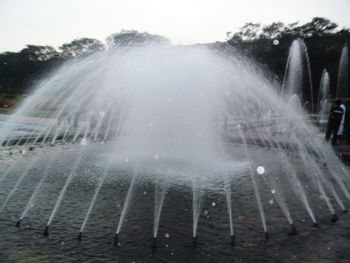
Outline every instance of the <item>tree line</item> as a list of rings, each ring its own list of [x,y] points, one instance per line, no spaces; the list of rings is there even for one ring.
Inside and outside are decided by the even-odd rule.
[[[123,30],[107,37],[105,44],[98,39],[88,38],[80,38],[64,44],[60,46],[57,51],[53,46],[28,45],[19,52],[8,52],[0,53],[0,93],[10,96],[14,94],[20,94],[33,85],[35,81],[55,67],[67,60],[76,57],[87,56],[93,53],[119,46],[124,46],[132,44],[143,44],[147,42],[168,42],[167,38],[157,35],[153,35],[146,32],[142,33],[132,30]]]
[[[275,22],[268,25],[262,25],[258,23],[246,23],[238,32],[228,33],[227,43],[237,48],[273,73],[277,79],[282,80],[284,73],[290,46],[293,40],[300,38],[304,39],[309,51],[314,87],[318,85],[322,71],[325,67],[331,75],[332,94],[335,92],[336,80],[340,55],[343,45],[350,40],[350,29],[340,27],[335,23],[325,18],[315,17],[310,22],[303,24],[296,23],[286,24],[279,22]],[[170,42],[165,38],[158,35],[153,35],[146,32],[142,33],[132,30],[123,30],[107,37],[105,43],[93,38],[81,38],[62,45],[57,50],[51,46],[28,45],[19,52],[5,52],[0,54],[0,92],[4,94],[20,94],[33,85],[35,80],[55,67],[68,59],[81,56],[86,56],[99,51],[132,44],[142,44],[148,42]],[[317,87],[313,92],[317,93]]]

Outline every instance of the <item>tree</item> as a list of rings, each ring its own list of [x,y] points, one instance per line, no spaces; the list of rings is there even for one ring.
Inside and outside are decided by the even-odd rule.
[[[162,36],[158,35],[153,35],[146,32],[141,33],[137,31],[133,30],[121,30],[121,32],[112,34],[113,35],[108,36],[106,40],[108,47],[126,46],[143,45],[149,43],[169,43],[169,40]]]
[[[69,57],[73,57],[89,55],[98,51],[104,50],[104,46],[102,42],[96,39],[88,38],[79,38],[81,39],[76,39],[69,43],[65,43],[60,47],[58,48],[62,51],[61,55],[65,58]]]
[[[19,52],[7,52],[0,54],[0,81],[1,91],[9,93],[23,92],[24,87],[27,87],[31,85],[31,83],[35,76],[47,70],[56,62],[59,57],[59,53],[51,46],[46,46],[28,45]]]
[[[338,26],[336,23],[332,22],[328,19],[323,18],[319,17],[314,17],[311,22],[305,24],[301,27],[304,37],[319,36],[323,36],[329,34],[334,33],[334,31]]]
[[[238,40],[240,39],[244,41],[252,41],[258,38],[261,30],[261,24],[259,23],[252,23],[250,22],[241,27],[239,32],[233,35],[233,39]]]
[[[20,76],[19,73],[18,69],[20,68],[19,57],[19,53],[15,52],[6,52],[0,54],[0,90],[3,94],[3,92],[10,93],[15,93],[15,91],[21,84]]]
[[[285,29],[285,27],[284,23],[280,22],[275,22],[263,27],[261,35],[263,38],[272,39],[281,37]]]
[[[43,46],[31,45],[27,45],[26,48],[22,49],[20,52],[20,54],[24,60],[33,61],[47,61],[52,60],[58,57],[59,53],[51,46]]]

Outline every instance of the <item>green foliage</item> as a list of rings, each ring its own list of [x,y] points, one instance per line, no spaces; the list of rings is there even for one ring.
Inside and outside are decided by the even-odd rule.
[[[59,53],[51,46],[43,46],[27,45],[26,48],[22,49],[20,52],[20,54],[24,60],[36,62],[39,61],[49,61],[54,59],[58,57]]]
[[[24,85],[30,85],[33,77],[39,73],[49,69],[59,58],[59,54],[53,47],[49,46],[44,46],[28,45],[19,52],[6,52],[0,54],[0,92],[15,93],[21,92]]]
[[[76,57],[87,56],[99,51],[120,46],[130,46],[151,43],[169,43],[167,39],[158,35],[153,35],[146,32],[141,33],[133,30],[122,30],[121,32],[110,35],[107,39],[107,47],[99,40],[91,38],[82,38],[76,39],[59,47],[59,52],[53,46],[46,46],[28,45],[19,52],[5,52],[0,54],[0,93],[23,93],[25,89],[33,85],[33,81],[50,70],[53,66],[63,62],[68,59]]]
[[[263,27],[262,30],[262,32],[260,36],[262,38],[268,39],[272,39],[281,37],[282,33],[283,32],[284,32],[286,26],[281,22],[275,22],[271,24]]]
[[[121,30],[121,32],[112,34],[111,35],[107,37],[106,41],[108,46],[111,47],[126,46],[130,46],[143,44],[152,43],[167,43],[170,41],[169,40],[161,36],[157,35],[153,35],[146,32],[141,33],[137,31],[133,30]]]
[[[81,39],[76,39],[69,43],[65,43],[60,47],[59,48],[62,52],[61,51],[61,56],[65,58],[89,55],[98,51],[104,50],[104,46],[102,42],[96,39],[88,38],[79,38]]]
[[[233,36],[235,37],[242,40],[247,41],[252,41],[257,39],[258,38],[259,38],[261,30],[261,24],[257,23],[253,23],[249,22],[250,23],[246,23],[243,27],[241,27],[239,32],[238,32]]]

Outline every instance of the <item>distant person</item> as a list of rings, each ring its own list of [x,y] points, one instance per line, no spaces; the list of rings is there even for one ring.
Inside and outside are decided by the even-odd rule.
[[[350,144],[350,111],[349,113],[350,107],[350,102],[347,102],[345,105],[347,110],[345,114],[344,128],[344,132],[346,140],[346,143],[349,144]]]
[[[337,100],[330,110],[329,116],[328,125],[325,138],[327,142],[330,138],[332,135],[332,144],[335,145],[336,145],[337,142],[338,132],[344,113],[344,109],[341,106],[341,100]]]

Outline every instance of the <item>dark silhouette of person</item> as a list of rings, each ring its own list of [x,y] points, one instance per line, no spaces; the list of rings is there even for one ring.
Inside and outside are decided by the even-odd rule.
[[[348,101],[345,105],[347,110],[346,109],[344,124],[344,132],[346,140],[346,143],[349,144],[350,144],[350,111],[349,113],[350,109],[350,104]]]
[[[330,138],[332,135],[332,144],[336,146],[338,133],[339,128],[344,112],[343,108],[341,106],[341,100],[337,100],[333,106],[332,107],[329,114],[328,125],[325,138],[328,142]]]

